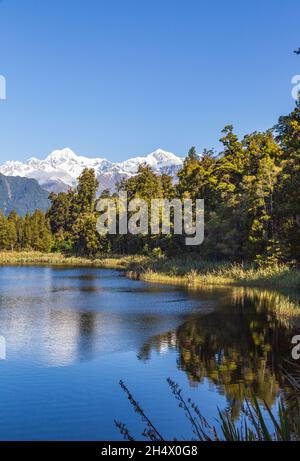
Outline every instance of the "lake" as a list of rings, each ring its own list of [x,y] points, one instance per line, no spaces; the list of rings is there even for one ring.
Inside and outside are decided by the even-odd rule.
[[[253,394],[273,407],[281,394],[286,400],[291,395],[281,370],[285,359],[291,357],[291,339],[297,332],[296,324],[275,314],[273,308],[292,301],[284,295],[256,289],[234,288],[195,291],[171,286],[151,284],[127,279],[121,272],[90,268],[13,267],[1,267],[0,292],[0,333],[1,337],[0,384],[0,440],[123,440],[113,420],[125,422],[134,437],[140,439],[144,427],[128,401],[119,384],[122,379],[167,440],[175,438],[191,440],[193,434],[167,383],[167,378],[174,380],[182,388],[184,396],[193,398],[208,421],[215,423],[217,408],[230,410],[238,422],[243,402]]]

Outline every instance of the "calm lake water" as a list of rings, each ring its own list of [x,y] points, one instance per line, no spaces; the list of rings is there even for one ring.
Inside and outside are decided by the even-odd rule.
[[[169,377],[178,383],[187,397],[191,397],[199,406],[204,416],[214,423],[218,408],[231,410],[238,421],[243,400],[253,394],[273,406],[281,393],[286,399],[290,394],[280,370],[285,358],[290,358],[292,336],[299,331],[293,323],[274,314],[274,308],[292,301],[282,295],[260,290],[239,288],[196,292],[163,285],[155,285],[129,280],[117,271],[81,268],[0,267],[0,335],[5,339],[7,355],[1,346],[0,375],[0,440],[118,440],[122,439],[114,424],[114,419],[123,421],[138,440],[144,428],[118,384],[122,379],[166,438],[190,439],[193,435],[166,382]]]

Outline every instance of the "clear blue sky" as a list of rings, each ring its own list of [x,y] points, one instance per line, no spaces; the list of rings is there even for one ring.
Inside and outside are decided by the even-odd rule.
[[[273,125],[279,115],[290,111],[294,104],[291,93],[291,76],[300,73],[300,57],[293,54],[293,50],[300,46],[300,0],[159,0],[1,0],[0,5],[0,73],[7,79],[7,101],[0,101],[0,161],[11,159],[23,160],[31,156],[43,157],[55,148],[70,147],[79,153],[94,156],[104,155],[113,161],[125,159],[129,156],[148,153],[158,147],[183,155],[192,144],[199,149],[218,146],[221,130],[225,124],[232,123],[239,134],[257,130],[263,130]]]

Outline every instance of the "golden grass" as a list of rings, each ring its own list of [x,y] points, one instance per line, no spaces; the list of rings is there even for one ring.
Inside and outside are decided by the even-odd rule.
[[[138,278],[145,281],[158,283],[175,284],[187,286],[201,287],[206,286],[244,286],[259,287],[300,289],[300,271],[293,269],[286,265],[280,265],[264,268],[256,268],[252,266],[245,266],[241,264],[235,264],[222,263],[216,264],[201,262],[197,263],[193,261],[168,260],[149,264],[145,270],[133,270],[128,272],[128,276],[132,278]]]
[[[131,267],[132,264],[141,264],[145,262],[147,258],[140,256],[123,256],[91,258],[87,258],[71,256],[67,256],[57,253],[53,253],[45,254],[47,253],[28,251],[16,252],[2,251],[0,254],[0,265],[31,265],[44,266],[48,265],[59,266],[70,266],[79,267],[83,266],[126,270]]]

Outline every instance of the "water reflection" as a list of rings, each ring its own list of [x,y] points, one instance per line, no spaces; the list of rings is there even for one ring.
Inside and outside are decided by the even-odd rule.
[[[291,339],[296,332],[295,326],[296,314],[299,309],[298,303],[283,295],[269,291],[244,288],[233,288],[223,293],[214,311],[205,316],[189,320],[175,330],[153,337],[145,343],[139,354],[140,359],[146,360],[150,358],[152,350],[160,351],[172,348],[178,350],[178,367],[186,373],[192,386],[196,386],[208,379],[211,385],[221,394],[225,395],[228,401],[228,405],[235,417],[239,416],[242,403],[254,395],[259,399],[266,402],[272,407],[280,389],[286,386],[282,371],[285,359],[290,357],[291,347]]]
[[[45,269],[30,267],[32,268],[1,268],[2,274],[0,285],[0,333],[5,337],[7,346],[7,361],[22,361],[45,366],[68,366],[78,362],[91,360],[102,355],[122,351],[137,351],[149,337],[180,325],[196,311],[198,316],[213,310],[214,301],[207,302],[191,299],[187,293],[183,296],[182,292],[174,290],[170,291],[168,287],[154,286],[128,280],[115,271],[102,271],[90,269]]]
[[[114,431],[113,419],[129,419],[131,413],[117,383],[122,379],[128,382],[140,400],[150,407],[154,417],[172,436],[185,429],[165,381],[169,376],[178,381],[188,396],[193,385],[193,394],[210,419],[217,417],[217,407],[231,406],[233,414],[238,417],[244,399],[254,394],[271,405],[282,390],[289,396],[281,370],[284,358],[290,356],[292,335],[298,332],[298,304],[290,297],[269,291],[237,288],[198,290],[184,290],[172,286],[152,285],[127,279],[118,272],[86,268],[76,269],[21,267],[1,267],[0,272],[0,337],[5,338],[6,360],[0,361],[0,404],[1,408],[0,437],[12,437],[48,439],[99,439],[99,427],[103,439],[119,438],[119,433]],[[132,414],[132,423],[136,425],[136,415]],[[293,415],[292,401],[288,400],[291,410]]]
[[[162,354],[172,349],[178,351],[178,368],[187,374],[191,386],[195,386],[207,379],[217,392],[226,396],[234,412],[238,415],[242,402],[254,394],[272,406],[284,382],[281,371],[283,360],[290,356],[291,338],[297,331],[299,305],[296,301],[280,293],[247,288],[210,289],[199,291],[183,291],[179,289],[130,281],[113,271],[102,271],[90,269],[69,270],[28,268],[6,268],[4,276],[5,284],[0,284],[0,334],[6,338],[8,360],[19,360],[51,367],[66,366],[83,361],[92,360],[104,354],[123,351],[137,351],[138,358],[146,361],[150,359],[152,349]]]

